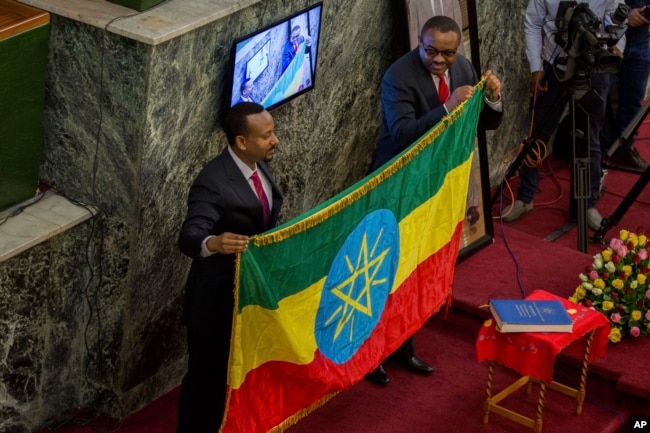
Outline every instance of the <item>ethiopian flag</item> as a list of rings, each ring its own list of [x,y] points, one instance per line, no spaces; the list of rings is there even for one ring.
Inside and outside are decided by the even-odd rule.
[[[236,301],[228,377],[227,406],[220,432],[281,432],[338,393],[359,381],[394,351],[449,300],[463,222],[476,128],[485,92],[481,80],[472,98],[453,112],[415,143],[376,172],[304,215],[252,239],[250,248],[237,259]]]
[[[300,46],[295,56],[287,68],[265,98],[261,103],[264,107],[268,107],[281,101],[286,97],[294,94],[301,90],[300,86],[303,80],[303,75],[304,63],[306,59],[305,53],[306,49],[306,44],[304,41]]]

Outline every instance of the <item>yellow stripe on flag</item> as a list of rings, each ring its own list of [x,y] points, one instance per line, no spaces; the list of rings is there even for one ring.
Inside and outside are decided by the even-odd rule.
[[[313,360],[317,346],[313,327],[320,302],[322,289],[326,281],[325,277],[306,289],[281,300],[277,309],[269,310],[258,305],[245,306],[241,313],[235,317],[235,324],[233,341],[241,341],[241,352],[234,351],[231,357],[231,364],[229,368],[233,379],[232,388],[237,389],[243,382],[247,372],[271,360],[279,360],[301,365],[308,364]],[[245,353],[245,360],[241,359]]]
[[[248,372],[269,361],[280,361],[303,365],[311,363],[317,348],[314,327],[322,292],[327,276],[306,289],[280,300],[278,309],[269,310],[257,305],[246,306],[236,318],[233,338],[234,342],[241,342],[241,350],[234,350],[231,356],[231,387],[238,390]],[[420,263],[424,261],[449,242],[459,222],[463,220],[472,155],[465,162],[448,173],[442,187],[437,194],[418,207],[399,223],[400,239],[400,257],[395,279],[391,293],[395,292]]]
[[[393,286],[391,293],[397,290],[421,262],[432,255],[449,242],[459,222],[463,220],[466,206],[469,174],[471,170],[473,152],[466,161],[448,173],[443,184],[438,193],[418,207],[399,223],[400,237],[400,257]]]

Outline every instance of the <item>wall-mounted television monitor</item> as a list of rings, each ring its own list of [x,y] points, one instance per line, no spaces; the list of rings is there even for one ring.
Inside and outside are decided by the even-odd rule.
[[[269,110],[277,107],[301,94],[313,89],[316,73],[322,6],[322,2],[294,14],[276,23],[236,40],[232,46],[228,107],[242,101],[251,101],[259,103]]]

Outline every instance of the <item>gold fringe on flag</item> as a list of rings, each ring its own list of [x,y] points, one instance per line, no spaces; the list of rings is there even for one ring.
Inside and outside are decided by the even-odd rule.
[[[267,433],[282,433],[294,425],[303,418],[324,405],[332,398],[336,396],[340,392],[334,392],[323,397],[315,403],[307,407],[300,410],[290,417],[286,419],[280,424],[268,431]]]
[[[318,225],[352,204],[378,186],[412,160],[447,128],[456,122],[464,112],[467,101],[464,101],[443,119],[417,142],[410,147],[401,157],[372,177],[357,189],[310,216],[287,227],[264,234],[256,235],[251,238],[256,246],[268,245],[282,241],[296,234],[307,230]],[[487,78],[483,77],[476,85],[474,89],[482,89]]]

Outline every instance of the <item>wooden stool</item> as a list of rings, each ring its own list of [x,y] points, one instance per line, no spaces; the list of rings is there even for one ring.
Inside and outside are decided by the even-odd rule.
[[[542,429],[542,418],[547,384],[542,380],[536,379],[530,376],[523,376],[493,396],[492,395],[492,385],[494,374],[494,369],[496,361],[490,361],[488,375],[487,389],[486,392],[487,396],[484,406],[483,424],[487,424],[490,412],[503,416],[509,419],[532,429],[537,433],[541,433]],[[538,383],[540,387],[535,419],[530,418],[499,405],[501,401],[523,386],[527,385],[527,393],[531,393],[532,383]],[[558,391],[576,399],[577,404],[576,413],[578,415],[582,414],[583,405],[586,394],[585,390],[587,377],[591,344],[592,343],[595,331],[591,331],[589,335],[581,372],[580,385],[578,389],[573,388],[555,381],[548,384],[548,388]]]
[[[571,333],[542,333],[538,332],[502,333],[498,331],[493,320],[487,320],[481,329],[476,344],[478,361],[489,360],[489,365],[486,398],[484,405],[483,424],[488,423],[490,413],[495,413],[532,429],[537,433],[542,432],[542,417],[547,388],[557,391],[575,399],[577,404],[576,415],[582,413],[586,394],[585,390],[589,363],[597,356],[604,358],[611,324],[603,314],[574,303],[542,290],[536,290],[527,298],[532,300],[559,299],[564,305],[574,322],[573,329]],[[553,380],[553,371],[556,355],[566,348],[571,354],[583,357],[579,388],[573,388]],[[505,407],[499,404],[507,397],[527,385],[527,393],[531,392],[533,382],[540,385],[536,413],[533,419]],[[496,362],[519,373],[521,377],[497,393],[493,395],[493,382]]]

